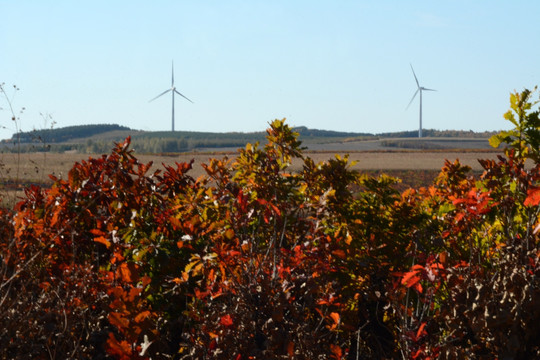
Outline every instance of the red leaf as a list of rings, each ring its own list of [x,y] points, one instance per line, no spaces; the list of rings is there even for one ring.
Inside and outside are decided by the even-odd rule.
[[[226,327],[229,327],[233,325],[233,321],[231,316],[228,314],[221,317],[220,322],[220,324]]]
[[[417,332],[416,336],[417,340],[420,336],[427,335],[427,332],[425,330],[426,323],[424,321],[420,326]]]
[[[292,357],[294,354],[294,343],[291,341],[290,340],[287,346],[287,352],[290,357]]]
[[[330,344],[330,348],[333,355],[331,356],[334,358],[338,360],[340,360],[342,357],[343,356],[341,347],[337,346],[339,345]]]
[[[115,355],[120,359],[131,359],[132,351],[131,347],[127,341],[118,341],[115,337],[113,333],[109,333],[109,339],[107,339],[108,352],[113,355]]]
[[[540,202],[540,188],[534,187],[533,187],[527,191],[527,197],[524,202],[525,207],[526,206],[537,206]]]
[[[413,270],[405,274],[401,282],[401,283],[409,288],[411,287],[415,288],[420,294],[423,291],[422,287],[420,283],[421,278],[418,273],[421,269],[423,269],[424,268],[419,265],[415,265],[414,267],[413,265]]]

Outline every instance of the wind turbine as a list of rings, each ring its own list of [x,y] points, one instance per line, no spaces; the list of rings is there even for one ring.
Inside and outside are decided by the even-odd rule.
[[[410,64],[414,77],[418,87],[411,100],[407,107],[407,110],[411,104],[418,93],[420,93],[419,115],[419,130],[418,137],[421,138],[422,136],[422,91],[436,91],[436,90],[423,87],[419,85],[419,82],[415,74],[412,64]]]
[[[172,73],[171,88],[163,92],[149,101],[150,102],[151,102],[165,94],[169,92],[173,93],[172,94],[172,130],[174,133],[175,129],[175,93],[181,96],[192,103],[194,102],[192,101],[178,91],[177,91],[175,86],[174,83],[174,63],[172,63]]]

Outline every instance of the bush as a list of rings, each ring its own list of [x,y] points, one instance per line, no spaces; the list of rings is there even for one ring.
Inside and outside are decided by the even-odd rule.
[[[0,213],[1,294],[0,306],[3,311],[0,350],[3,358],[90,358],[265,359],[498,358],[539,358],[539,249],[540,173],[533,132],[538,116],[529,100],[532,93],[513,94],[511,107],[519,117],[519,129],[492,141],[510,143],[505,156],[496,161],[481,161],[485,171],[475,178],[468,167],[447,161],[437,179],[428,187],[397,192],[394,185],[400,180],[386,175],[370,176],[355,172],[346,155],[316,164],[303,154],[298,135],[281,120],[271,122],[265,146],[248,144],[235,159],[213,159],[204,165],[206,175],[194,180],[189,174],[192,162],[149,173],[150,164],[139,163],[130,149],[130,139],[116,146],[109,155],[75,164],[66,181],[52,177],[54,184],[50,189],[28,188],[25,197],[12,211],[5,209]],[[304,161],[303,171],[291,174],[288,169],[294,158]],[[533,159],[534,166],[525,167],[525,159]]]

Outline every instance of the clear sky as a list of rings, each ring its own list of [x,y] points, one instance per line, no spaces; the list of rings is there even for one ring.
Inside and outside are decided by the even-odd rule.
[[[263,131],[272,119],[286,117],[290,125],[331,130],[376,133],[418,129],[418,99],[405,110],[417,87],[409,63],[413,65],[421,85],[438,91],[424,93],[423,119],[425,128],[484,131],[509,128],[501,115],[508,109],[509,92],[540,84],[540,29],[538,25],[540,1],[345,1],[288,0],[144,1],[83,1],[0,0],[0,80],[11,95],[12,84],[21,88],[13,97],[14,108],[27,108],[19,117],[22,131],[50,127],[40,114],[50,114],[58,127],[82,124],[114,123],[148,131],[171,130],[171,97],[167,95],[149,103],[152,98],[170,87],[172,60],[175,67],[175,85],[193,104],[176,96],[176,130],[223,132],[238,131]],[[4,99],[0,99],[0,138],[10,138],[15,129]]]

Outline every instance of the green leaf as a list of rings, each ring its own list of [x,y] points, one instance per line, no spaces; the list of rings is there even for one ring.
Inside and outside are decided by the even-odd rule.
[[[455,210],[455,206],[453,204],[449,203],[445,203],[441,205],[438,210],[438,215],[441,216],[445,215],[450,212],[454,210]]]
[[[517,121],[516,121],[513,112],[509,110],[504,114],[504,118],[509,121],[517,127],[519,127],[519,125]]]
[[[494,148],[498,148],[503,141],[502,137],[498,134],[497,135],[493,135],[489,140],[489,144]]]

